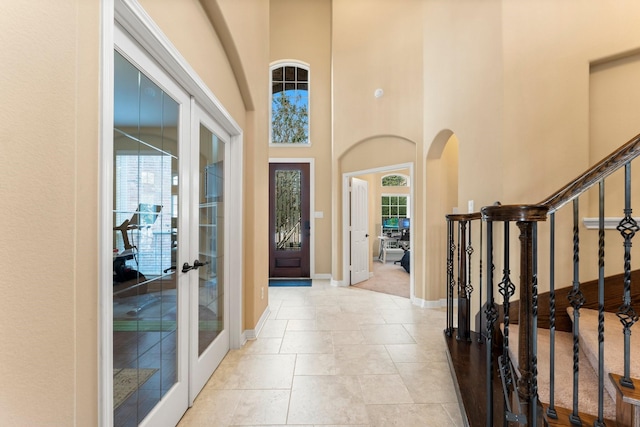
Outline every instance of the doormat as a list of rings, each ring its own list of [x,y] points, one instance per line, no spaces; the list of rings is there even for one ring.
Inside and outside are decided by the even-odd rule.
[[[113,385],[114,399],[114,410],[116,409],[152,376],[158,369],[144,368],[138,369],[114,369]]]
[[[312,279],[269,279],[269,286],[274,287],[297,287],[306,286],[308,287],[312,285]]]

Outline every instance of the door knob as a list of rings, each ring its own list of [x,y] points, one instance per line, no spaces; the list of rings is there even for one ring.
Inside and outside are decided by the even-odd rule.
[[[187,262],[186,261],[183,265],[182,270],[183,273],[185,273],[195,268],[192,266]]]

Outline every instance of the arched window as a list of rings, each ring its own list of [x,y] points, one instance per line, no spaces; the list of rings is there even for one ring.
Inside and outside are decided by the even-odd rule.
[[[384,187],[393,186],[402,186],[404,187],[409,186],[409,177],[405,175],[399,174],[389,174],[391,175],[386,175],[382,177],[381,185]]]
[[[271,66],[271,85],[272,89],[271,104],[271,122],[270,143],[275,144],[310,144],[309,135],[309,68],[306,64],[290,62],[284,63],[280,62]]]

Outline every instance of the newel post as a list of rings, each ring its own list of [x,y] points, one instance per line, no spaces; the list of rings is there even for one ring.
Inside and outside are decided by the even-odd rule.
[[[540,205],[504,205],[483,208],[483,215],[487,221],[516,222],[520,232],[519,238],[520,244],[519,252],[520,268],[518,328],[519,332],[518,356],[518,368],[520,375],[515,385],[517,393],[513,398],[517,400],[517,404],[511,405],[513,409],[519,407],[520,415],[526,416],[526,425],[537,426],[537,347],[538,286],[537,273],[537,222],[546,220],[548,208]],[[510,247],[506,247],[504,251],[510,251]]]

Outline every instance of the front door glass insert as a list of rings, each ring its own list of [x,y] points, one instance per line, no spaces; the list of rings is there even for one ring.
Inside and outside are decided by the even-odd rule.
[[[275,238],[277,251],[301,251],[302,233],[301,224],[302,218],[301,211],[301,172],[298,170],[275,170],[275,226],[276,234]]]

